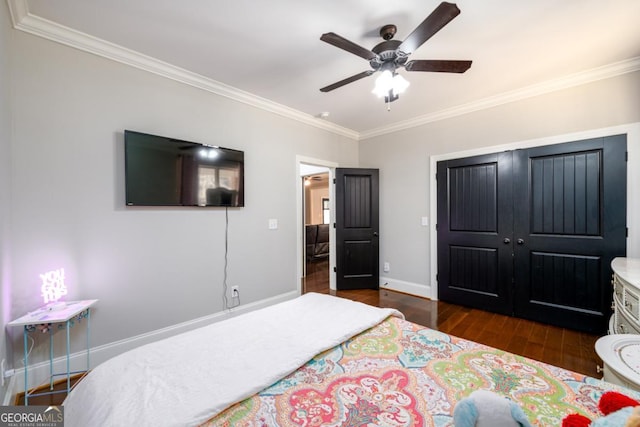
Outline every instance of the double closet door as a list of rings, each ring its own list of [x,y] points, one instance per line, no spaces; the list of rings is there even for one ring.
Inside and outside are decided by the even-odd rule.
[[[438,295],[440,300],[579,330],[601,333],[605,332],[611,311],[611,259],[626,255],[626,135],[613,136],[437,162],[437,181]]]

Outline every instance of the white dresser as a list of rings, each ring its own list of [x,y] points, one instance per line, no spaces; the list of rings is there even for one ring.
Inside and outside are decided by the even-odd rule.
[[[603,361],[603,368],[604,380],[631,388],[640,391],[640,259],[628,258],[615,258],[611,264],[614,275],[612,279],[613,291],[613,313],[609,326],[609,335],[600,338],[596,343],[595,349],[597,354]]]
[[[612,262],[611,266],[614,273],[612,281],[613,287],[613,313],[609,328],[609,334],[618,334],[625,333],[640,334],[640,259],[634,258],[615,258]]]

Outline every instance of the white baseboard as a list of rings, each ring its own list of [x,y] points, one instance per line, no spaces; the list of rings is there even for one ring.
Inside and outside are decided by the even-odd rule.
[[[381,276],[380,279],[380,289],[386,289],[393,290],[417,296],[425,298],[431,298],[431,292],[432,290],[430,285],[416,283],[403,281],[395,279],[389,277]]]
[[[91,348],[90,353],[91,368],[94,368],[105,361],[134,348],[217,322],[262,308],[292,299],[300,295],[298,291],[289,292],[220,312],[125,339]],[[24,392],[24,368],[17,368],[9,379],[7,390],[2,399],[3,405],[12,405],[14,397],[17,393]],[[32,388],[48,382],[50,370],[49,361],[29,365],[27,388]],[[86,350],[70,354],[70,365],[71,371],[86,370],[87,358]],[[66,372],[66,356],[53,359],[53,368],[54,373]]]

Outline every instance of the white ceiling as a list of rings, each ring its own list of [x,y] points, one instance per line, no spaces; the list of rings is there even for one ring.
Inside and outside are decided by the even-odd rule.
[[[500,99],[510,99],[571,82],[586,74],[593,79],[610,74],[640,69],[640,0],[458,0],[461,14],[414,52],[409,59],[448,59],[473,60],[473,66],[464,74],[413,72],[400,71],[412,84],[388,112],[384,102],[371,93],[376,74],[327,93],[320,93],[319,88],[371,68],[364,59],[320,41],[321,34],[332,31],[368,49],[380,42],[378,31],[383,24],[393,23],[399,28],[395,38],[402,41],[441,2],[437,0],[323,0],[239,0],[229,1],[207,0],[8,0],[12,10],[26,6],[30,15],[42,18],[190,71],[248,94],[308,115],[313,120],[322,112],[329,112],[328,121],[362,136],[440,115],[444,112],[478,108]]]

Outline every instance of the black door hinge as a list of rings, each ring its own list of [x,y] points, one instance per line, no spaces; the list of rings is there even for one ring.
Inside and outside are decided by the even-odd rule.
[[[333,227],[335,230],[336,226],[336,223],[333,223]]]
[[[334,272],[337,272],[337,267],[334,266],[333,269]]]
[[[629,230],[627,226],[626,228],[626,233],[625,231],[626,236],[624,236],[628,238],[629,236]]]
[[[628,151],[626,151],[625,154],[625,161],[628,162]]]
[[[333,178],[333,184],[336,184],[336,178]]]

